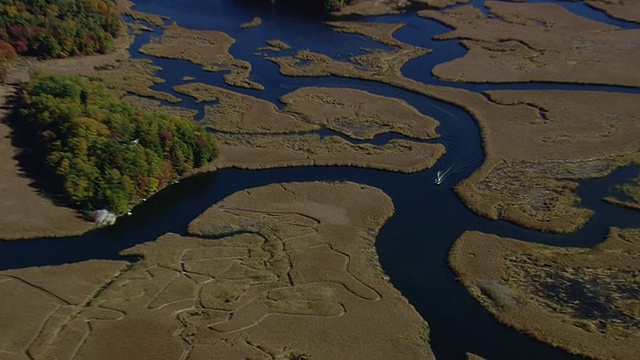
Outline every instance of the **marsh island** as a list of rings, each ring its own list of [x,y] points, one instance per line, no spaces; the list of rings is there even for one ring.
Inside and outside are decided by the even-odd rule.
[[[10,1],[0,7],[0,66],[2,102],[0,132],[0,266],[2,353],[16,359],[109,359],[116,358],[207,359],[212,355],[232,359],[514,359],[633,359],[640,345],[637,270],[640,106],[637,75],[639,18],[632,1],[537,2],[457,1],[320,1],[316,4],[188,0],[177,7],[169,0],[74,0],[75,9],[53,1],[26,6]],[[113,226],[98,228],[95,222],[106,212]]]

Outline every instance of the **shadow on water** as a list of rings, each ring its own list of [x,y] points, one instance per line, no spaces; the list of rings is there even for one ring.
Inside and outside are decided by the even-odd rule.
[[[265,25],[242,34],[242,42],[246,42],[234,56],[251,60],[255,73],[259,73],[268,91],[236,90],[275,102],[279,96],[303,86],[343,86],[362,89],[381,95],[402,98],[423,113],[440,120],[439,132],[449,151],[437,168],[409,175],[364,169],[337,167],[293,168],[252,171],[232,169],[191,177],[167,188],[133,209],[133,215],[119,219],[115,226],[96,230],[79,237],[0,242],[0,269],[9,269],[40,265],[53,265],[92,259],[120,259],[118,252],[142,242],[150,241],[168,232],[185,234],[188,223],[213,204],[239,190],[280,182],[307,181],[353,181],[381,188],[394,200],[395,213],[380,232],[376,244],[382,266],[396,288],[404,294],[431,326],[431,347],[439,359],[463,359],[467,351],[492,359],[568,359],[579,358],[532,339],[498,323],[463,288],[447,265],[447,254],[453,243],[465,230],[475,230],[560,246],[592,246],[603,240],[609,226],[629,227],[638,225],[638,216],[633,211],[612,206],[600,200],[612,185],[622,183],[638,175],[639,167],[622,169],[605,178],[582,181],[578,193],[585,205],[597,213],[582,230],[570,235],[545,234],[525,229],[504,221],[491,221],[472,214],[453,193],[452,186],[471,174],[483,160],[478,127],[468,114],[457,107],[386,85],[352,79],[324,78],[289,78],[279,76],[277,66],[251,54],[257,46],[263,46],[265,39],[279,38],[321,51],[339,39],[339,48],[356,48],[364,41],[358,36],[335,33],[317,18],[292,15],[260,2],[223,0],[212,2],[196,0],[177,2],[138,0],[138,10],[168,15],[184,26],[228,31],[240,34],[239,25],[255,16],[261,16]],[[167,92],[186,75],[196,76],[198,80],[224,87],[221,73],[204,73],[200,67],[183,61],[153,59],[164,69],[160,75],[169,81],[156,87]],[[434,174],[449,162],[467,164],[438,186],[434,184]],[[418,36],[420,27],[434,25],[417,17],[415,28],[411,23],[397,35],[400,39],[414,35],[414,42],[427,41]],[[138,39],[132,48],[135,57],[137,48],[157,33],[143,35],[147,39]],[[181,96],[184,106],[203,109],[191,100]],[[407,14],[388,18],[403,22]],[[453,43],[443,43],[441,51],[452,48]],[[380,142],[388,141],[392,136],[375,138]],[[405,69],[409,74],[425,66],[420,67]],[[430,29],[428,36],[444,27]]]

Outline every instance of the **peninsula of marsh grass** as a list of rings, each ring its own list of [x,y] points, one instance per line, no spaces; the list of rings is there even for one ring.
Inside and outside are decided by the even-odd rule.
[[[434,118],[422,114],[403,100],[375,95],[361,90],[342,88],[328,88],[304,87],[283,96],[279,100],[285,104],[284,112],[292,113],[309,123],[321,125],[327,128],[344,134],[354,139],[369,140],[380,134],[389,133],[398,133],[410,138],[421,139],[430,139],[438,137],[436,129],[439,123]]]
[[[574,353],[596,359],[634,359],[640,344],[640,336],[638,315],[640,303],[636,295],[640,290],[638,253],[640,241],[640,230],[612,228],[606,240],[592,249],[556,247],[532,243],[476,232],[466,232],[454,244],[449,257],[450,264],[462,283],[473,296],[500,321],[540,340]]]
[[[486,163],[469,178],[456,187],[456,191],[471,210],[492,219],[502,218],[534,229],[553,232],[571,232],[581,227],[591,217],[591,211],[580,207],[579,198],[573,193],[578,179],[605,176],[618,167],[637,163],[640,144],[633,136],[639,131],[637,117],[640,112],[638,95],[623,93],[572,91],[533,91],[521,90],[489,91],[483,94],[457,88],[425,84],[404,76],[400,69],[407,61],[418,56],[428,56],[429,50],[402,43],[392,37],[402,24],[374,24],[342,22],[327,22],[339,31],[353,32],[394,47],[394,50],[376,50],[364,55],[354,56],[348,61],[335,60],[326,55],[303,49],[292,56],[266,57],[278,64],[283,75],[316,77],[328,75],[382,82],[462,107],[472,115],[480,126]],[[557,5],[537,4],[512,4],[491,2],[492,7],[505,12],[512,11],[523,19],[528,8],[535,12],[539,18],[552,20],[563,11]],[[597,45],[614,47],[621,52],[622,59],[634,59],[635,49],[625,52],[624,45],[628,42],[627,31],[613,29],[592,40]],[[568,38],[578,47],[581,41],[579,29],[588,29],[595,33],[602,29],[598,23],[571,16],[569,23],[563,26],[563,31],[576,36]],[[618,81],[629,67],[617,67],[614,73],[602,72],[601,83],[624,85],[628,83]],[[475,30],[475,37],[490,37],[493,31],[507,31],[508,25]],[[532,27],[532,34],[539,24],[533,21],[521,21],[522,34],[528,34],[526,27]],[[532,66],[541,59],[524,57],[520,60]],[[492,186],[491,173],[497,177],[507,175]],[[497,77],[502,75],[502,70],[497,67],[493,70]],[[500,22],[499,18],[491,18],[488,22]],[[491,71],[485,71],[484,76],[491,76]],[[556,174],[569,174],[568,179]],[[561,81],[574,81],[570,79],[557,78]],[[525,168],[533,163],[538,164],[531,168]],[[532,189],[523,192],[521,188]]]
[[[416,139],[429,139],[438,137],[436,130],[438,123],[435,119],[422,114],[402,100],[375,95],[361,90],[342,88],[328,88],[306,87],[284,95],[279,100],[286,105],[282,111],[273,104],[264,100],[202,83],[188,83],[175,86],[173,91],[193,97],[198,102],[217,102],[213,105],[207,105],[201,123],[209,128],[226,133],[251,133],[255,134],[308,132],[325,127],[355,139],[370,140],[377,135],[388,133],[397,133]]]
[[[142,46],[139,51],[144,54],[157,57],[172,59],[183,59],[202,66],[203,70],[212,72],[225,71],[224,80],[228,85],[261,90],[265,88],[262,85],[249,79],[252,65],[247,61],[236,59],[229,53],[229,48],[237,41],[225,33],[217,31],[201,30],[194,30],[181,27],[174,23],[163,28],[162,37],[154,39],[149,43]]]
[[[231,195],[206,211],[189,225],[189,235],[166,234],[154,240],[123,251],[124,255],[140,256],[143,260],[132,265],[119,261],[95,261],[50,267],[24,269],[0,272],[0,291],[12,294],[14,300],[1,304],[2,328],[10,342],[4,352],[11,354],[31,353],[38,359],[43,355],[81,359],[135,359],[141,354],[166,359],[209,359],[212,353],[234,358],[261,356],[266,352],[283,359],[293,354],[334,358],[435,359],[428,343],[430,329],[413,307],[383,276],[374,248],[375,236],[394,210],[392,200],[379,189],[353,183],[330,183],[310,182],[277,184],[241,191]],[[339,345],[347,338],[349,344]]]
[[[321,136],[314,134],[274,134],[270,135],[236,134],[220,134],[215,134],[216,145],[220,156],[211,164],[216,168],[223,168],[234,167],[246,169],[263,169],[279,167],[318,166],[347,166],[376,169],[396,172],[411,173],[418,172],[432,167],[445,152],[444,145],[410,141],[398,139],[390,141],[384,145],[364,144],[354,144],[338,136]]]
[[[538,4],[488,1],[484,4],[490,11],[486,15],[481,9],[468,5],[442,11],[428,10],[420,11],[418,15],[436,20],[455,29],[450,32],[436,36],[438,40],[459,39],[468,50],[463,57],[435,66],[432,74],[442,79],[459,82],[554,82],[615,85],[636,87],[640,86],[640,74],[628,71],[640,56],[640,48],[631,45],[640,35],[640,29],[623,29],[574,14],[557,4],[543,3]]]

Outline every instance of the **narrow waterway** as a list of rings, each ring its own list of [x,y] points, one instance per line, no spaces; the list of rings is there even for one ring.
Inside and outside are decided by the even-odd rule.
[[[231,50],[234,56],[252,63],[252,80],[262,83],[267,90],[232,89],[277,103],[279,97],[300,87],[323,86],[357,88],[381,95],[402,98],[421,112],[440,120],[439,131],[448,148],[448,154],[434,169],[408,175],[373,170],[339,167],[293,168],[252,171],[232,169],[192,177],[169,187],[135,208],[132,216],[120,218],[115,226],[94,231],[79,237],[0,242],[0,269],[12,269],[30,266],[51,265],[94,259],[120,259],[118,252],[141,242],[150,241],[167,232],[184,233],[189,222],[214,203],[239,190],[278,182],[347,180],[379,187],[393,199],[396,211],[378,236],[376,244],[382,266],[394,285],[406,296],[431,326],[431,346],[439,359],[464,359],[465,352],[472,352],[490,359],[568,359],[576,357],[530,338],[500,324],[474,300],[456,280],[447,263],[447,254],[456,238],[467,230],[475,230],[560,246],[592,246],[603,240],[610,226],[627,227],[640,225],[637,212],[609,205],[600,200],[611,187],[637,176],[640,171],[637,167],[619,170],[606,178],[582,181],[578,193],[586,206],[597,213],[583,229],[571,235],[553,235],[527,230],[507,222],[486,220],[470,212],[454,194],[452,187],[473,172],[484,161],[478,127],[470,116],[459,108],[404,90],[373,82],[332,77],[310,78],[291,78],[280,75],[278,67],[254,52],[269,39],[279,39],[293,46],[295,50],[308,49],[345,59],[364,50],[380,46],[359,35],[338,33],[322,23],[323,19],[314,14],[287,11],[271,4],[229,0],[203,1],[137,0],[137,9],[168,16],[184,27],[224,31],[238,40]],[[404,75],[428,83],[461,87],[474,91],[490,89],[578,89],[629,92],[639,91],[629,88],[551,84],[513,84],[497,85],[450,84],[433,78],[429,71],[435,64],[464,55],[464,50],[457,41],[435,42],[430,37],[449,30],[441,24],[407,13],[363,20],[407,23],[396,35],[399,40],[434,49],[434,53],[412,61],[403,68]],[[189,62],[154,58],[154,63],[164,68],[159,75],[168,81],[155,87],[168,92],[186,76],[193,76],[199,81],[227,88],[220,73],[207,73]],[[435,172],[452,164],[458,164],[457,171],[438,186],[434,184]],[[138,37],[131,50],[133,57],[144,57],[136,50],[161,30]],[[259,15],[264,23],[259,27],[240,31],[239,24],[250,20]],[[184,101],[179,105],[202,110],[192,99],[173,93]],[[598,16],[600,21],[612,20],[591,9],[585,11],[586,16]],[[383,143],[395,137],[387,135],[375,138],[374,143]],[[578,4],[569,7],[577,11],[586,5]]]

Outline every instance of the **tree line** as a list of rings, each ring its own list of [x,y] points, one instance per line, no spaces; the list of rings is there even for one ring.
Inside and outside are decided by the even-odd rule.
[[[38,163],[42,165],[48,179],[52,179],[54,187],[81,210],[88,214],[97,209],[106,209],[117,214],[123,214],[133,205],[152,194],[192,168],[201,166],[214,159],[216,152],[213,137],[192,120],[168,114],[138,112],[118,99],[99,81],[78,77],[42,76],[32,80],[22,93],[18,109],[17,124],[34,143],[32,150]]]
[[[114,0],[0,0],[0,49],[8,43],[18,55],[25,55],[43,58],[54,58],[108,52],[113,48],[113,39],[121,29],[122,25]]]

